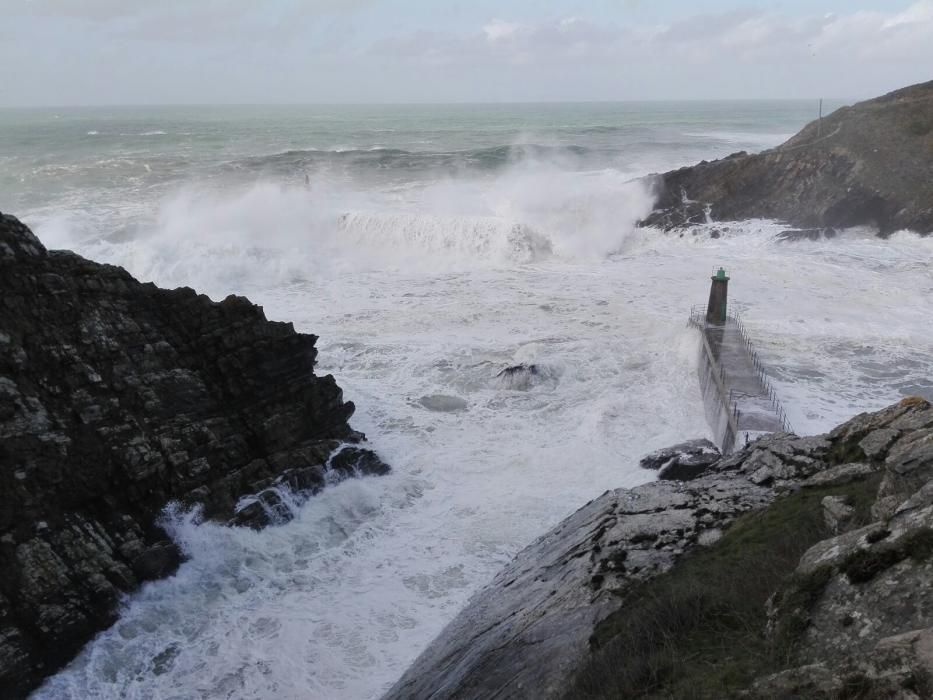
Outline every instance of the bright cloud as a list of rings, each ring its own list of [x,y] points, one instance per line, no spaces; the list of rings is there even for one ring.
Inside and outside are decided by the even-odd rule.
[[[522,30],[522,25],[518,23],[514,23],[506,22],[498,19],[494,19],[482,28],[487,40],[491,43],[497,42],[515,37]]]

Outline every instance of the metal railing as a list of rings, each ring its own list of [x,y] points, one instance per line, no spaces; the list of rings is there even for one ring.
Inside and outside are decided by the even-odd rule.
[[[763,390],[762,394],[752,398],[766,398],[772,410],[779,420],[784,431],[791,433],[793,429],[787,417],[786,411],[781,403],[761,361],[759,354],[748,334],[745,326],[738,313],[729,311],[727,315],[727,321],[732,321],[741,338],[744,348],[755,371],[759,383]],[[688,321],[688,326],[693,326],[703,331],[707,326],[706,319],[707,307],[703,305],[694,305],[691,309]],[[726,409],[731,412],[737,423],[741,413],[735,398],[736,392],[730,389],[728,397],[722,396]],[[723,385],[727,385],[725,368],[723,364],[710,354],[710,360],[713,364],[718,366],[720,379]]]

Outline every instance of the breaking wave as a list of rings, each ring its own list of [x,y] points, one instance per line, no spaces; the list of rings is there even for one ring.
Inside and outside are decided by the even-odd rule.
[[[215,296],[247,290],[250,286],[299,282],[317,277],[371,270],[454,271],[484,266],[523,265],[555,258],[571,260],[603,258],[621,249],[635,222],[650,211],[652,198],[645,186],[614,170],[573,174],[541,166],[510,169],[493,179],[441,178],[420,187],[403,190],[367,191],[336,180],[313,182],[306,188],[271,178],[238,185],[214,181],[186,185],[154,203],[149,218],[137,216],[131,229],[116,229],[103,237],[93,209],[29,218],[42,239],[53,247],[69,248],[95,260],[123,266],[140,279],[170,286],[193,286]]]
[[[550,239],[524,224],[496,217],[479,217],[475,216],[457,217],[401,213],[389,214],[345,213],[338,218],[338,231],[345,241],[368,249],[383,248],[388,251],[402,249],[434,253],[453,254],[503,262],[528,263],[539,261],[548,257],[554,252]]]

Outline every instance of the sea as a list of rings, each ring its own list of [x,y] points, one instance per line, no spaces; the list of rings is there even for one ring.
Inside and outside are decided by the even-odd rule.
[[[852,416],[918,393],[933,398],[933,240],[903,230],[882,241],[869,229],[846,230],[830,240],[782,241],[783,223],[763,220],[703,225],[675,234],[635,226],[652,208],[654,193],[642,176],[734,153],[775,147],[817,116],[818,104],[808,101],[352,106],[223,106],[0,109],[0,210],[21,217],[49,248],[67,248],[166,287],[190,286],[218,301],[231,293],[250,297],[271,318],[319,336],[318,373],[331,373],[358,408],[351,422],[394,469],[389,476],[349,479],[306,501],[295,494],[291,522],[257,532],[204,521],[178,507],[166,511],[163,525],[188,556],[177,574],[125,597],[119,620],[32,695],[38,700],[89,699],[187,700],[196,698],[360,700],[379,697],[496,571],[534,538],[607,489],[635,486],[656,477],[637,465],[645,453],[686,439],[710,436],[696,378],[699,337],[686,323],[692,305],[705,303],[713,271],[722,265],[730,276],[731,307],[740,312],[796,433],[817,434]],[[523,363],[538,370],[518,382],[501,371]]]

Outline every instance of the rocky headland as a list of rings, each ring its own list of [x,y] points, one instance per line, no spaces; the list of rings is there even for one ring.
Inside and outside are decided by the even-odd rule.
[[[590,502],[517,555],[456,617],[387,694],[384,700],[520,698],[873,698],[933,698],[933,405],[914,397],[876,413],[859,415],[825,435],[804,438],[782,433],[765,436],[731,456],[716,457],[708,445],[695,442],[649,458],[644,465],[678,477],[608,492]]]
[[[121,268],[93,263],[67,251],[50,251],[16,218],[0,213],[0,494],[0,698],[18,698],[70,659],[97,632],[116,621],[118,600],[143,582],[172,574],[183,556],[158,524],[167,503],[201,508],[204,517],[256,528],[289,516],[278,496],[281,486],[310,496],[331,481],[358,473],[383,474],[389,469],[373,452],[358,446],[365,438],[347,423],[354,410],[332,376],[314,376],[316,336],[296,333],[291,324],[266,321],[262,309],[235,295],[217,303],[189,288],[166,290],[140,283]]]
[[[654,212],[641,223],[669,230],[712,221],[733,221],[754,218],[777,219],[804,230],[810,236],[819,235],[820,231],[862,225],[874,227],[883,235],[905,228],[923,234],[933,233],[933,80],[839,109],[820,120],[813,121],[783,145],[755,154],[740,152],[712,162],[704,162],[650,178],[657,198]]]

